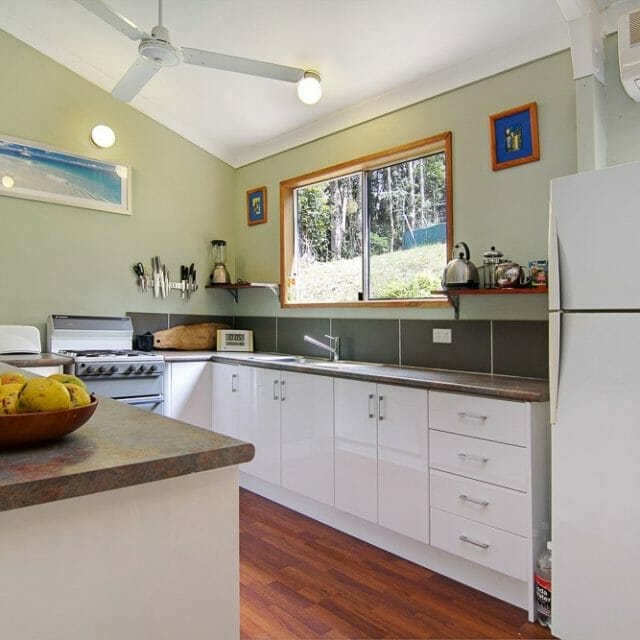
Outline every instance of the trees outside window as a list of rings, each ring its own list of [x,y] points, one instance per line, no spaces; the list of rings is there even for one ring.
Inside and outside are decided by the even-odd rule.
[[[431,292],[440,289],[440,279],[451,249],[452,209],[451,196],[451,133],[446,133],[281,183],[281,238],[282,302],[283,306],[330,305],[395,305],[442,304],[442,298],[433,296]]]

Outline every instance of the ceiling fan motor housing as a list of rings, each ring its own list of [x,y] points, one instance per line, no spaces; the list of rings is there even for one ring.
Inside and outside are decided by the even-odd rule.
[[[139,54],[145,59],[164,67],[174,66],[178,64],[182,61],[182,56],[179,49],[175,47],[170,43],[169,32],[164,26],[158,25],[153,28],[151,34],[151,38],[141,40],[138,49]]]

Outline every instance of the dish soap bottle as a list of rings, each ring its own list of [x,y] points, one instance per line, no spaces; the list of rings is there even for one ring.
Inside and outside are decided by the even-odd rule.
[[[535,585],[536,618],[540,625],[546,627],[550,627],[551,623],[551,590],[552,592],[551,579],[552,557],[551,555],[552,545],[551,541],[548,541],[546,550],[542,552],[536,562]]]

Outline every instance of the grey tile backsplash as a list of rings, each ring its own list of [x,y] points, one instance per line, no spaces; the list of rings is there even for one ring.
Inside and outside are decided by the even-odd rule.
[[[331,321],[331,335],[340,337],[340,358],[347,360],[374,362],[379,362],[387,364],[399,364],[399,320],[390,320],[368,319],[363,320],[347,319],[336,319]]]
[[[472,321],[462,320],[454,321],[402,320],[401,325],[401,363],[407,366],[427,366],[431,368],[462,370],[491,373],[491,321]],[[433,329],[451,329],[451,343],[433,343]]]
[[[410,366],[468,371],[548,379],[548,323],[543,321],[435,320],[408,320],[246,317],[138,313],[130,312],[135,334],[157,331],[181,324],[191,324],[199,322],[221,322],[240,329],[251,329],[254,333],[254,347],[256,351],[275,352],[313,357],[328,357],[328,353],[302,340],[305,333],[326,343],[327,333],[341,338],[341,355],[342,359]],[[433,328],[452,330],[452,344],[433,343]]]

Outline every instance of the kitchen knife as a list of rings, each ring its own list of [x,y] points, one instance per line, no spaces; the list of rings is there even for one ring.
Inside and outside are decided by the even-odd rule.
[[[160,284],[159,261],[159,257],[153,257],[152,260],[154,295],[154,297],[158,297],[160,293]]]

